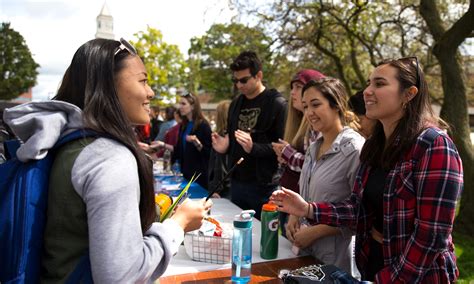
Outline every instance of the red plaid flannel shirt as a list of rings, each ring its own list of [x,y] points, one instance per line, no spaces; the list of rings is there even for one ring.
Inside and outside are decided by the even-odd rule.
[[[451,234],[454,220],[456,203],[463,187],[463,174],[462,163],[457,150],[451,139],[443,132],[436,128],[428,128],[422,132],[413,146],[388,174],[385,185],[383,200],[384,204],[383,227],[383,251],[385,268],[377,273],[375,281],[379,283],[449,283],[457,280],[458,272]],[[356,263],[363,276],[370,248],[369,243],[373,219],[373,211],[362,202],[363,193],[371,167],[361,164],[350,199],[340,203],[313,203],[315,222],[338,226],[348,226],[356,230]]]

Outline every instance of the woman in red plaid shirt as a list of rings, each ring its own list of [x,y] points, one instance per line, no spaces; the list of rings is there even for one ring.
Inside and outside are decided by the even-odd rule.
[[[380,283],[446,283],[453,282],[459,277],[451,234],[454,220],[456,203],[463,187],[463,174],[462,163],[455,145],[445,132],[446,124],[433,115],[430,105],[426,80],[415,56],[396,60],[384,61],[373,71],[368,81],[368,85],[364,92],[364,99],[368,117],[378,121],[373,134],[364,145],[360,156],[361,162],[351,197],[346,201],[339,203],[307,203],[297,194],[288,190],[278,190],[272,196],[273,202],[279,205],[279,210],[290,214],[312,218],[317,222],[334,226],[346,226],[356,230],[356,261],[363,279]]]

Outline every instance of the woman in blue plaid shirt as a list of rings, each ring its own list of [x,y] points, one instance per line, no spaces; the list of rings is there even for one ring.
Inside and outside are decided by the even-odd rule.
[[[335,226],[346,226],[356,230],[356,262],[363,279],[380,283],[452,283],[459,277],[451,234],[454,220],[456,203],[463,187],[463,172],[462,163],[455,145],[446,133],[447,126],[442,120],[433,115],[430,105],[427,84],[416,57],[395,60],[384,61],[375,68],[368,81],[368,85],[364,92],[364,99],[368,117],[378,121],[373,134],[366,142],[361,153],[361,163],[351,196],[348,200],[338,203],[308,203],[295,193],[285,190],[276,191],[272,197],[273,202],[279,205],[280,211],[313,219],[315,222]]]

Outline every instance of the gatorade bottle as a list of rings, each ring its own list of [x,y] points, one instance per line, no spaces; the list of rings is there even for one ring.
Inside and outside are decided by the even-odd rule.
[[[266,259],[275,259],[278,254],[278,239],[279,217],[279,213],[277,210],[277,205],[268,203],[262,206],[261,221],[261,231],[260,250],[260,254],[261,258]]]

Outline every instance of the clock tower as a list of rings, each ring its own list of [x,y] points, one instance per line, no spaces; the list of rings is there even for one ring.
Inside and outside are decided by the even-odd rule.
[[[95,35],[96,38],[114,39],[115,37],[113,31],[113,18],[108,9],[106,2],[104,2],[103,6],[100,13],[97,17],[96,19],[97,25],[97,31]]]

